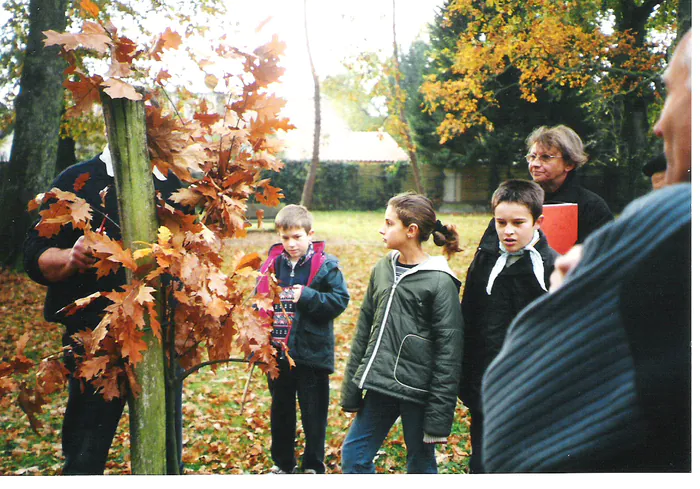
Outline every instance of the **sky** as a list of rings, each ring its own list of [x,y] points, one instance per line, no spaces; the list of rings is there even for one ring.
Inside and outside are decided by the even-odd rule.
[[[343,59],[356,55],[363,51],[378,51],[390,56],[392,48],[392,0],[307,0],[310,43],[315,67],[320,78],[341,72]],[[287,43],[286,56],[282,63],[287,71],[283,79],[283,95],[292,96],[299,92],[305,92],[310,97],[313,87],[304,34],[303,0],[261,0],[256,2],[256,11],[263,21],[268,15],[272,17],[259,33],[264,36],[276,33]],[[434,13],[438,6],[443,4],[443,0],[396,0],[396,18],[397,40],[401,50],[407,50],[413,40],[427,32],[425,26],[434,20]]]
[[[285,98],[301,100],[310,98],[314,92],[306,44],[304,25],[304,0],[256,0],[252,5],[249,1],[229,0],[225,2],[228,9],[228,14],[215,20],[218,26],[209,21],[212,39],[225,32],[228,42],[248,52],[271,40],[275,33],[287,46],[281,65],[286,69],[281,85],[274,90]],[[388,57],[392,51],[392,0],[307,0],[309,32],[311,48],[315,69],[321,79],[343,71],[343,61],[365,51],[381,52]],[[396,18],[397,40],[401,51],[407,51],[413,41],[419,37],[427,38],[427,26],[434,21],[435,13],[445,0],[396,0]],[[201,43],[202,57],[211,49],[209,43]],[[184,73],[194,73],[198,70],[182,67]]]
[[[271,40],[274,33],[288,45],[281,63],[286,70],[281,83],[274,91],[288,100],[288,108],[307,104],[313,94],[313,85],[306,46],[304,27],[304,0],[226,0],[227,14],[218,18],[211,26],[214,37],[225,33],[234,45],[248,51]],[[308,18],[312,54],[316,70],[320,78],[342,72],[344,59],[355,56],[364,51],[380,52],[388,56],[392,51],[392,0],[307,0]],[[427,38],[427,25],[433,22],[438,7],[444,4],[444,0],[396,0],[396,26],[399,48],[406,52],[412,41],[421,36]],[[180,71],[193,78],[194,88],[204,90],[202,73],[183,62]],[[161,32],[171,25],[157,17],[149,20],[153,32]],[[116,24],[121,33],[128,33],[128,26]],[[7,13],[0,9],[0,21],[5,22]],[[176,26],[177,30],[184,34],[185,26]],[[203,45],[202,49],[211,49],[208,43]],[[256,31],[263,22],[262,29]]]

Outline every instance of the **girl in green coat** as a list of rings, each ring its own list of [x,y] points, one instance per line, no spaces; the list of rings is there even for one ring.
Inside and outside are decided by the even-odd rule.
[[[458,235],[453,225],[444,225],[437,220],[430,199],[414,193],[396,195],[389,201],[380,233],[387,247],[393,251],[379,261],[373,269],[361,310],[343,383],[341,403],[343,410],[358,413],[343,443],[342,463],[343,473],[374,473],[373,460],[395,421],[401,416],[407,452],[407,468],[409,473],[437,473],[434,449],[435,443],[446,443],[452,424],[457,396],[462,358],[463,325],[459,297],[460,282],[450,269],[444,257],[430,257],[421,246],[432,235],[437,246],[444,246],[448,257],[460,250]]]

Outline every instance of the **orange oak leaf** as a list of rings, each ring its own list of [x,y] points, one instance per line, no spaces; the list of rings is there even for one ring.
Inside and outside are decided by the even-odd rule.
[[[65,202],[56,202],[47,209],[40,212],[41,220],[35,227],[41,237],[51,237],[58,233],[63,225],[71,222],[70,212],[69,208]]]
[[[114,58],[106,75],[108,77],[126,78],[132,75],[131,63],[119,62]],[[118,98],[117,96],[112,98]]]
[[[215,113],[198,113],[200,112],[194,114],[194,119],[199,121],[206,126],[210,126],[222,119],[222,115]]]
[[[81,47],[101,53],[108,53],[113,42],[103,27],[99,24],[94,22],[87,21],[83,23],[82,31],[80,34],[60,33],[52,30],[42,31],[45,36],[44,42],[44,46],[61,45],[65,50],[70,51]]]
[[[265,182],[262,186],[263,188],[263,194],[256,193],[256,199],[262,204],[266,206],[273,207],[277,207],[280,203],[280,199],[285,198],[280,188],[274,187]]]
[[[41,362],[37,376],[37,390],[41,396],[47,396],[63,389],[64,386],[70,373],[66,368],[61,360],[55,357],[50,357]]]
[[[105,294],[102,292],[96,292],[83,298],[75,300],[75,301],[65,306],[58,311],[66,316],[70,316],[74,314],[80,310],[86,307],[93,302],[98,298],[103,296]]]
[[[133,271],[137,270],[137,265],[133,258],[131,251],[123,249],[121,242],[113,240],[107,236],[103,234],[96,233],[86,228],[85,233],[86,243],[91,249],[98,261],[95,265],[98,269],[98,276],[100,276],[100,264],[111,271],[117,270],[120,264]],[[109,264],[118,265],[113,269]]]
[[[98,6],[90,0],[81,0],[80,5],[81,11],[95,18],[99,16],[100,10]]]
[[[156,60],[161,60],[161,55],[165,49],[177,49],[181,45],[182,41],[181,35],[172,30],[168,27],[158,38],[149,55]]]
[[[78,192],[83,189],[86,183],[90,178],[90,173],[85,172],[87,173],[83,173],[77,177],[73,185],[74,192]]]
[[[112,54],[114,58],[117,62],[124,63],[131,63],[135,56],[137,52],[137,45],[130,39],[123,36],[118,38],[114,46]]]
[[[99,376],[100,374],[104,372],[109,362],[109,357],[105,355],[101,356],[96,356],[82,361],[79,367],[79,376],[89,380]]]
[[[160,85],[162,85],[164,80],[166,80],[172,77],[168,72],[164,70],[160,70],[156,78],[156,82]]]
[[[135,298],[136,302],[143,305],[144,303],[151,302],[155,300],[152,294],[157,290],[151,286],[141,285],[138,290],[138,293]]]
[[[260,268],[262,261],[261,257],[256,253],[251,253],[242,257],[236,265],[235,270],[237,271],[246,267],[250,267],[256,270]]]
[[[93,380],[92,383],[96,390],[101,393],[106,401],[108,401],[119,398],[124,396],[124,392],[122,391],[119,376],[120,370],[113,368],[109,368],[102,376]],[[132,391],[136,396],[136,392],[140,392],[140,386],[136,384],[132,387]]]
[[[139,363],[143,358],[142,353],[148,349],[148,346],[143,339],[144,333],[138,330],[135,323],[132,321],[128,321],[121,330],[118,337],[123,357],[128,357],[130,362],[133,364]]]
[[[194,207],[198,204],[203,200],[202,194],[191,188],[183,188],[171,194],[170,198],[173,202],[190,207]]]
[[[109,78],[103,81],[101,85],[105,87],[104,92],[112,98],[124,98],[136,101],[143,99],[143,95],[137,92],[133,86],[117,78]]]
[[[79,72],[75,74],[78,78],[77,82],[69,80],[64,81],[63,86],[71,92],[75,105],[68,110],[66,114],[69,117],[76,117],[83,113],[92,109],[93,105],[100,103],[100,86],[103,80],[101,76],[97,75],[87,77],[83,74]]]

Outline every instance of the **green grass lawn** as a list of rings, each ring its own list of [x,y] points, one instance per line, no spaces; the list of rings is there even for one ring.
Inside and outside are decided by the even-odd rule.
[[[269,399],[265,376],[255,369],[250,380],[250,389],[242,407],[243,390],[250,373],[244,365],[236,363],[221,367],[215,372],[208,368],[190,376],[185,382],[183,409],[184,431],[184,459],[186,473],[223,474],[266,473],[272,465],[269,456]],[[383,220],[383,212],[314,212],[316,238],[326,240],[328,252],[338,256],[349,287],[351,302],[348,308],[336,321],[336,371],[331,377],[331,400],[327,438],[327,462],[329,473],[340,473],[340,448],[353,416],[339,409],[340,387],[358,312],[372,266],[387,252],[378,232]],[[60,424],[67,396],[62,392],[53,395],[41,416],[44,426],[39,434],[33,433],[19,407],[7,397],[0,400],[0,475],[21,474],[52,475],[59,473],[62,460],[60,449]],[[15,274],[8,276],[16,283],[0,282],[0,328],[2,351],[12,351],[14,342],[23,331],[30,330],[42,352],[59,346],[61,327],[43,322],[41,315],[43,288]],[[458,402],[453,430],[448,444],[437,447],[440,473],[464,473],[471,449],[468,438],[468,410]],[[462,281],[490,215],[437,215],[442,222],[456,224],[464,251],[453,257],[449,264]],[[378,473],[405,473],[405,450],[403,446],[400,425],[395,425],[377,457]],[[277,241],[272,223],[266,220],[262,229],[251,229],[247,238],[228,241],[227,252],[237,248],[265,255],[270,246]],[[121,421],[107,467],[107,474],[129,474],[128,411]],[[440,254],[440,249],[430,242],[424,247],[429,254]],[[27,298],[20,304],[14,304],[20,287]],[[299,454],[304,436],[299,422]],[[15,309],[15,314],[2,314]]]

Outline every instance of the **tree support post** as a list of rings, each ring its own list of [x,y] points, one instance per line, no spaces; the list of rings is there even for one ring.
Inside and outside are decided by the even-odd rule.
[[[114,99],[103,93],[102,102],[108,135],[109,146],[114,168],[123,241],[125,246],[134,250],[138,247],[137,242],[154,242],[157,238],[158,223],[155,202],[155,190],[152,177],[152,169],[147,146],[145,107],[143,101],[134,101],[122,98]],[[142,390],[139,396],[129,395],[132,474],[167,474],[166,425],[165,362],[162,343],[148,330],[143,338],[148,346],[142,361],[135,368],[136,378]],[[160,299],[157,305],[162,324],[164,303]],[[133,281],[133,274],[127,270],[127,282]],[[159,290],[155,295],[159,299],[161,294]]]

